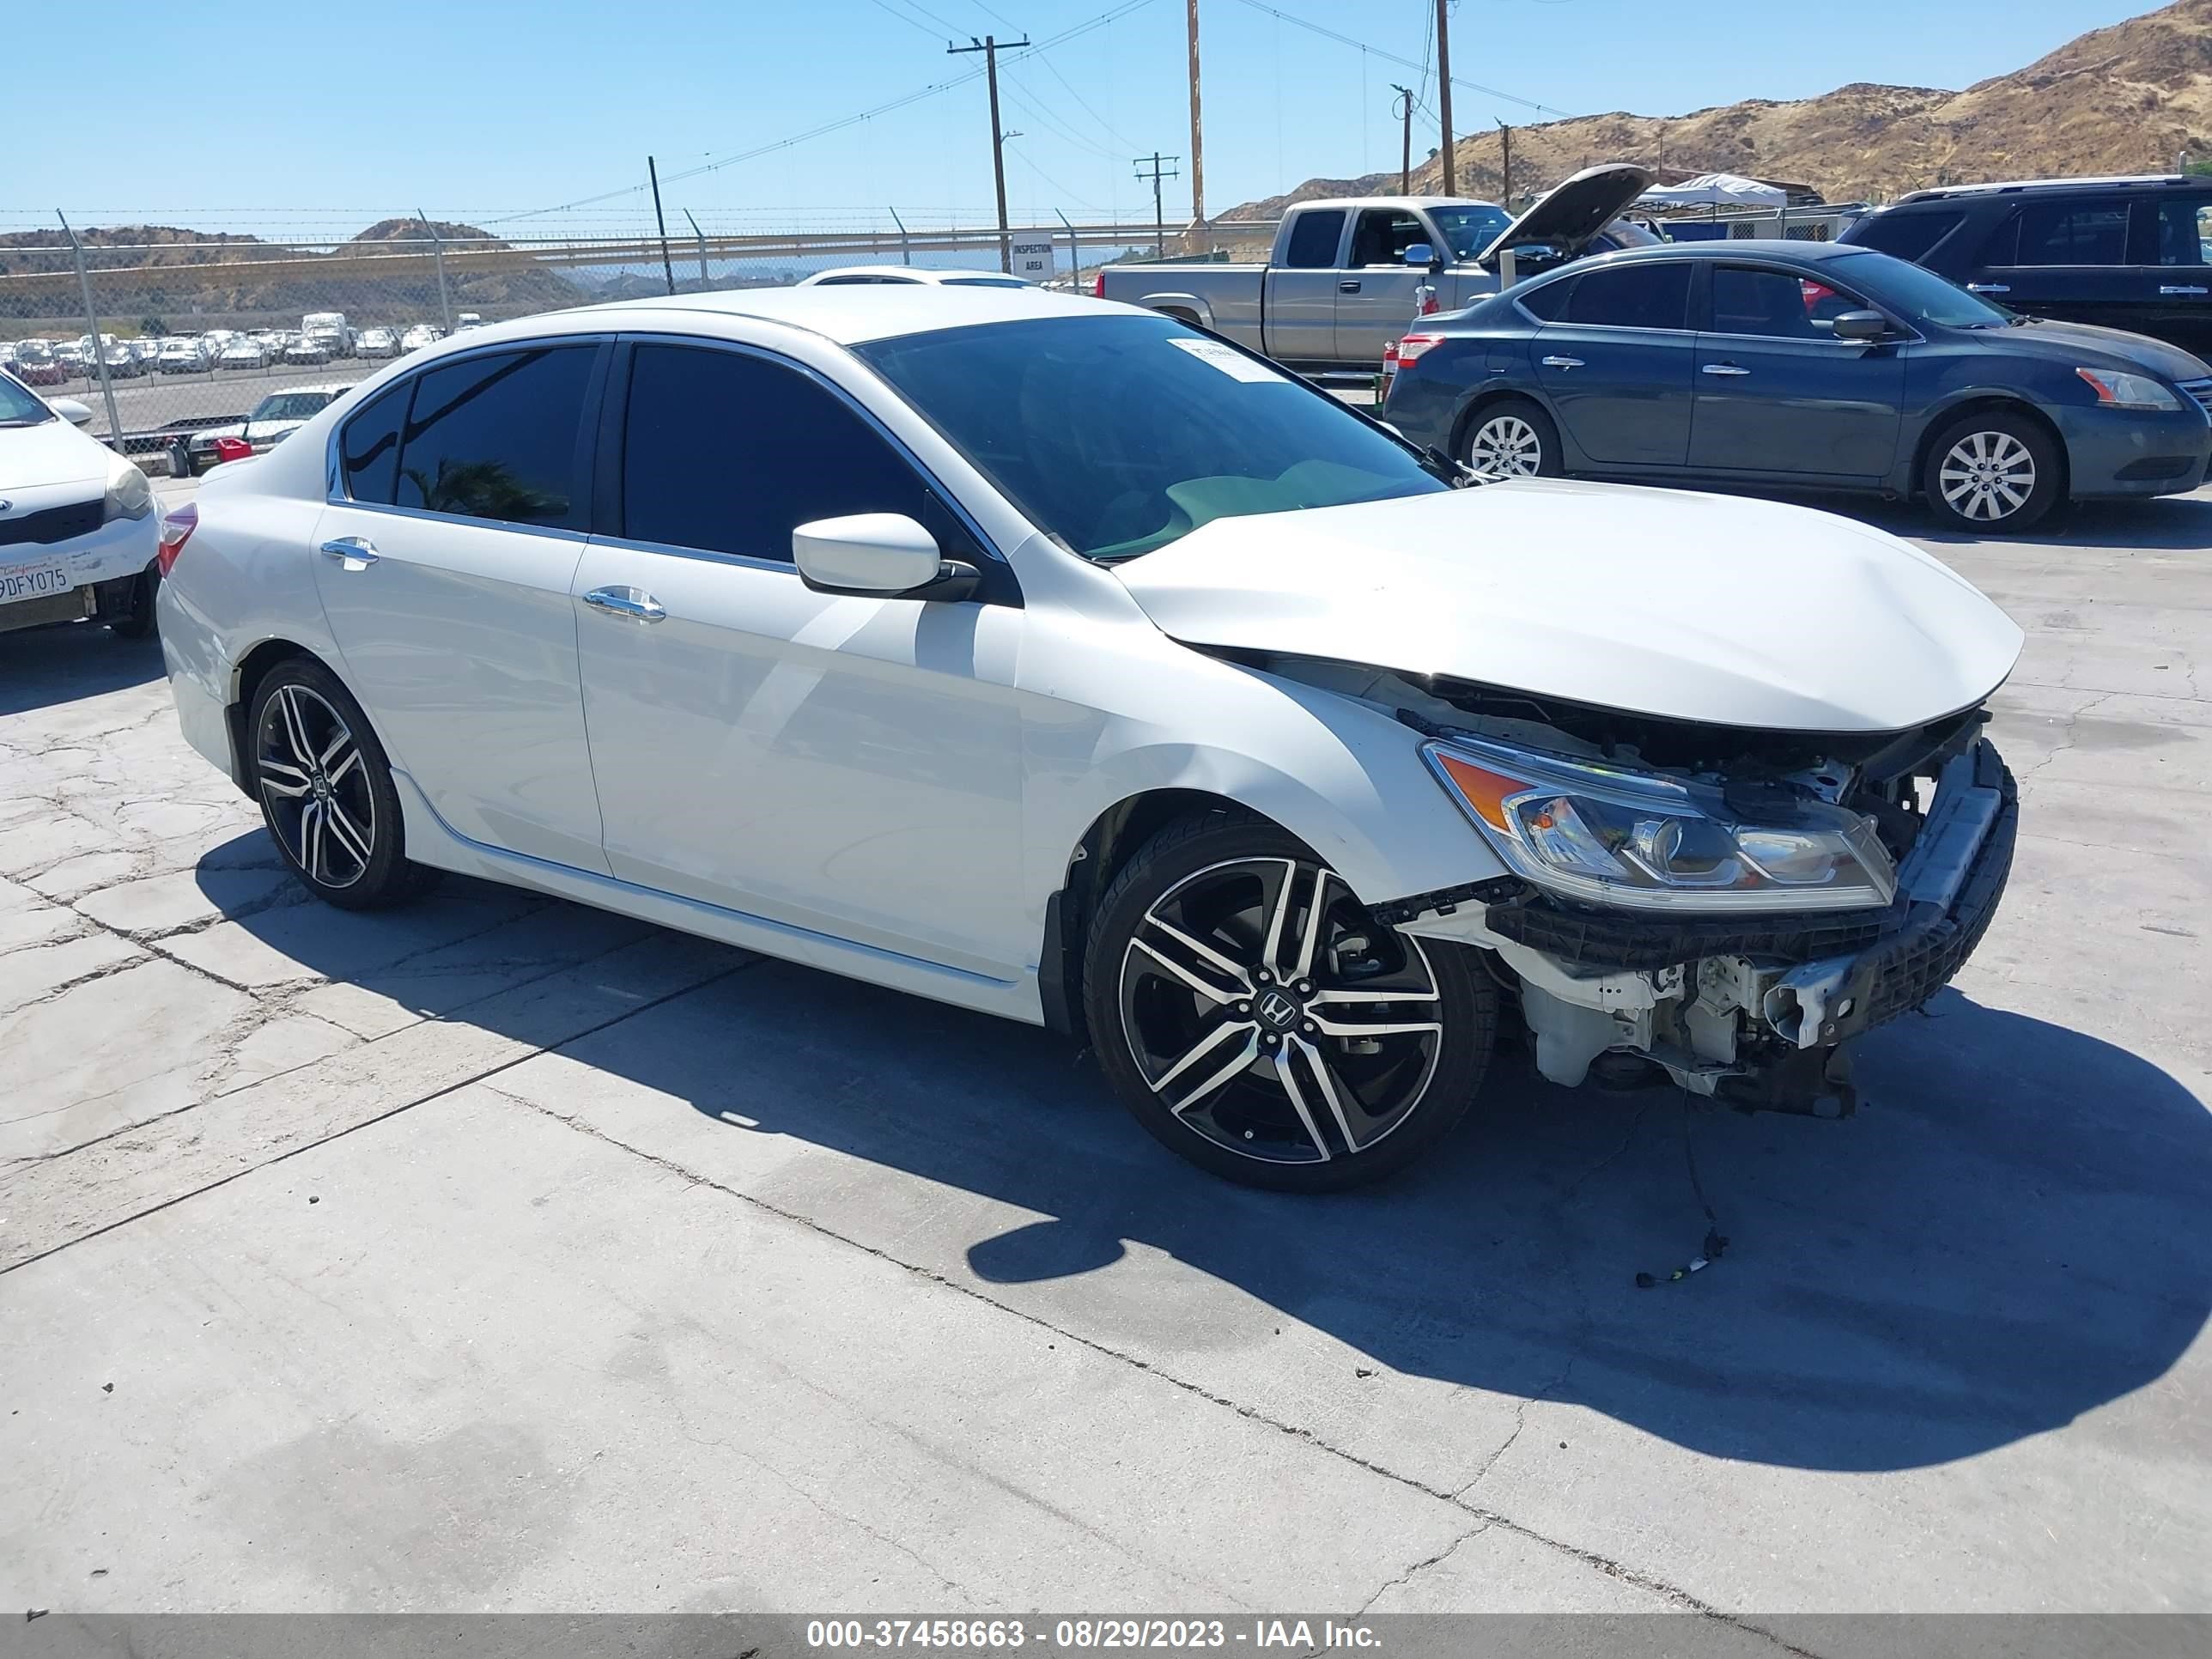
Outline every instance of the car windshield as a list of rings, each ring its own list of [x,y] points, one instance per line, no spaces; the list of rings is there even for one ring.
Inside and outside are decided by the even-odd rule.
[[[1022,279],[1010,276],[977,276],[946,278],[941,286],[1003,288],[1025,288],[1031,285]]]
[[[39,423],[52,417],[52,412],[41,400],[4,373],[0,373],[0,427],[17,427]]]
[[[1449,487],[1410,451],[1328,396],[1260,361],[1165,318],[1107,315],[981,325],[893,337],[854,349],[1035,524],[1079,554],[1109,563],[1152,552],[1213,519],[1340,505],[1438,491]]]
[[[1511,216],[1500,208],[1486,204],[1431,207],[1428,211],[1440,233],[1446,238],[1455,260],[1468,260],[1475,258],[1512,222]]]
[[[321,410],[330,400],[329,395],[318,392],[295,392],[267,396],[254,410],[251,419],[258,422],[309,419]]]
[[[1985,301],[1926,269],[1887,254],[1870,250],[1841,256],[1833,262],[1839,280],[1844,285],[1870,295],[1909,321],[1939,326],[1971,329],[2003,326],[2017,319],[2013,313]]]

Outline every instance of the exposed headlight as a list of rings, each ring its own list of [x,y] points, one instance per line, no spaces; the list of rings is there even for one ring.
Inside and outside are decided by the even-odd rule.
[[[1729,810],[1720,792],[1657,776],[1540,756],[1499,744],[1456,740],[1424,744],[1423,754],[1435,774],[1510,867],[1528,881],[1563,896],[1607,905],[1694,911],[1803,911],[1884,907],[1895,892],[1895,868],[1869,817],[1818,801],[1785,801],[1759,808],[1754,823]]]
[[[2075,373],[2094,391],[2100,404],[2107,407],[2152,410],[2178,410],[2183,406],[2178,396],[2156,380],[2147,376],[2078,367]]]
[[[121,519],[138,520],[147,517],[154,508],[155,498],[147,476],[133,464],[118,457],[112,465],[103,503],[102,523]]]

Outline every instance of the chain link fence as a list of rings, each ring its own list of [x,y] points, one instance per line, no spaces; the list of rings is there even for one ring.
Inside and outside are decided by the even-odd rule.
[[[56,228],[0,235],[0,363],[47,397],[76,398],[93,410],[89,429],[154,472],[197,471],[213,459],[213,436],[256,415],[272,421],[303,416],[388,361],[468,327],[610,300],[793,283],[811,272],[843,264],[909,264],[1012,270],[1041,283],[1083,284],[1106,261],[1156,252],[1151,225],[1059,222],[1000,234],[992,228],[908,228],[895,219],[890,228],[671,234],[502,237],[460,223],[418,218],[386,221],[344,240],[276,241],[252,235],[204,235],[140,227],[118,230]],[[1168,252],[1184,257],[1248,256],[1272,234],[1272,222],[1168,238]]]

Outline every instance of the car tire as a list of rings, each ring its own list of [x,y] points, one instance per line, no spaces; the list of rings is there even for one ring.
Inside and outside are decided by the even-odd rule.
[[[252,785],[268,830],[295,874],[314,895],[339,908],[374,910],[405,902],[434,885],[441,873],[405,858],[404,822],[387,757],[362,708],[331,672],[311,658],[297,657],[275,665],[256,688],[246,729],[251,753]]]
[[[1511,397],[1482,407],[1468,422],[1460,440],[1458,459],[1482,477],[1492,481],[1529,477],[1559,477],[1563,471],[1561,447],[1556,426],[1546,410],[1531,399]]]
[[[2039,422],[2027,416],[2000,410],[1966,416],[1940,430],[1929,446],[1923,465],[1922,489],[1929,511],[1945,527],[1976,533],[2019,533],[2033,527],[2052,510],[2065,492],[2063,459],[2057,442]]]
[[[1089,1034],[1109,1085],[1141,1125],[1168,1148],[1214,1174],[1248,1186],[1304,1194],[1342,1190],[1390,1176],[1431,1150],[1462,1118],[1488,1067],[1496,1035],[1498,991],[1457,945],[1421,940],[1373,921],[1341,878],[1297,839],[1255,815],[1217,811],[1182,818],[1162,830],[1131,859],[1102,898],[1086,941],[1084,1000]]]
[[[158,568],[150,564],[133,580],[130,607],[125,613],[107,623],[112,632],[117,638],[135,641],[154,636],[157,627],[155,605],[161,579]]]

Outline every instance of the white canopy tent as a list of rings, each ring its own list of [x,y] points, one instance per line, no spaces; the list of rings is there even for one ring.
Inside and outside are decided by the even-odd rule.
[[[1781,188],[1731,173],[1710,172],[1678,185],[1652,186],[1639,197],[1638,204],[1654,207],[1744,207],[1780,209],[1786,205],[1787,193]]]

